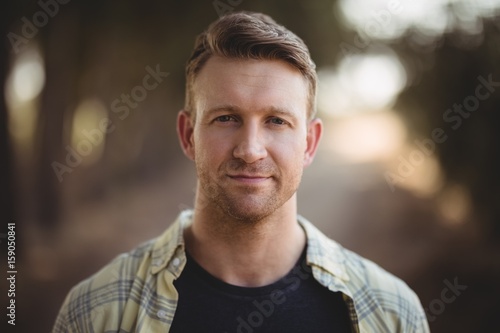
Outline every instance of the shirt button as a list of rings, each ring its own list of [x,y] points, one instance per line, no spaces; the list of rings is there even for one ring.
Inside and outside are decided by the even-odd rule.
[[[160,310],[157,312],[157,316],[161,319],[165,319],[167,316],[167,315],[166,311],[162,310]]]
[[[180,259],[178,258],[174,258],[172,262],[172,263],[175,267],[179,266],[180,262]]]

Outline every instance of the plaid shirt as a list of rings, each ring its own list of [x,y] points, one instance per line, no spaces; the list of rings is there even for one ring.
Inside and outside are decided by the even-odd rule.
[[[183,229],[192,222],[193,211],[184,211],[179,216],[175,223],[159,237],[140,246],[129,253],[120,255],[108,265],[88,279],[83,281],[71,290],[63,304],[54,326],[53,332],[168,332],[176,310],[178,295],[173,283],[180,275],[186,263]],[[311,267],[314,278],[329,290],[342,292],[348,308],[354,332],[430,332],[424,311],[416,294],[402,281],[371,262],[347,250],[328,238],[304,218],[298,216],[298,221],[307,234],[307,263]]]

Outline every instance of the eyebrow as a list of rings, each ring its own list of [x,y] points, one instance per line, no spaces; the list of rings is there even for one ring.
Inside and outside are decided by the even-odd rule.
[[[222,111],[226,111],[237,112],[240,110],[237,106],[230,104],[222,104],[224,105],[219,105],[209,109],[205,111],[205,115],[209,115],[216,112]]]
[[[224,105],[219,105],[209,109],[205,111],[205,116],[208,116],[214,113],[222,111],[237,112],[235,113],[242,112],[240,108],[234,105],[230,104],[222,104]],[[258,112],[265,113],[270,113],[283,116],[291,117],[294,119],[298,118],[297,117],[294,113],[285,109],[278,107],[272,106],[270,107]]]

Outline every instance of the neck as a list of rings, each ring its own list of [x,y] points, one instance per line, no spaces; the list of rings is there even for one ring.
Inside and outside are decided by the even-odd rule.
[[[296,200],[295,193],[285,204],[272,214],[258,221],[247,222],[235,219],[206,204],[200,206],[198,195],[195,205],[195,212],[192,225],[185,230],[186,247],[192,257],[206,270],[214,276],[227,283],[240,286],[254,287],[266,285],[274,282],[288,273],[299,258],[306,243],[305,234],[297,221]]]

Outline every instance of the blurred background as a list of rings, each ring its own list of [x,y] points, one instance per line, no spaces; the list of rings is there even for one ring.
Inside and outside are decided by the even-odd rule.
[[[327,127],[315,163],[306,170],[299,194],[299,211],[329,236],[402,278],[417,292],[428,315],[432,332],[500,332],[500,182],[499,125],[500,117],[500,0],[278,0],[134,1],[61,0],[21,1],[5,2],[0,13],[3,39],[0,55],[0,202],[2,270],[7,271],[6,244],[7,223],[14,221],[17,235],[16,327],[7,326],[4,316],[1,332],[49,332],[60,306],[69,288],[101,267],[115,256],[163,232],[182,210],[193,206],[196,170],[180,151],[175,132],[175,119],[184,99],[184,65],[191,52],[195,36],[219,16],[237,10],[263,11],[304,39],[316,63],[320,79],[318,110]],[[459,284],[467,288],[457,292],[452,302],[441,297],[448,284]],[[7,305],[7,281],[0,279],[2,308]]]

